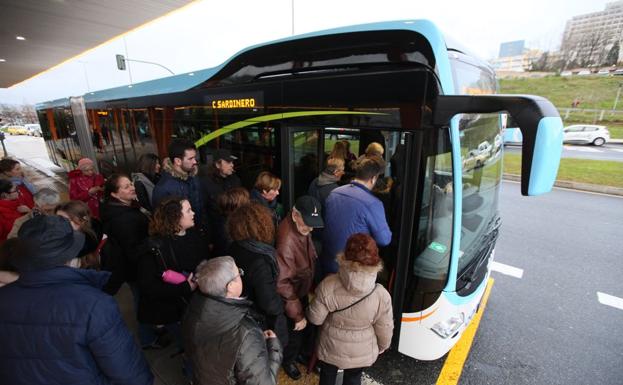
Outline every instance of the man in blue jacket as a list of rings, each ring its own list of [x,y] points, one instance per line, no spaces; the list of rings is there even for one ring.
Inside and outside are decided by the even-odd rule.
[[[203,201],[201,195],[201,190],[199,180],[197,176],[198,169],[197,164],[197,151],[195,145],[190,141],[186,139],[174,139],[170,144],[168,150],[168,158],[164,159],[162,169],[162,175],[158,182],[154,188],[152,196],[152,206],[154,210],[161,201],[168,197],[180,197],[188,200],[195,214],[195,222],[198,228],[203,228]]]
[[[23,224],[18,234],[18,240],[26,251],[12,261],[20,273],[19,280],[0,288],[0,382],[13,385],[76,384],[115,384],[152,385],[153,378],[148,365],[121,317],[119,309],[113,297],[104,293],[101,288],[109,278],[110,273],[79,269],[80,260],[76,257],[84,244],[84,235],[79,232],[74,232],[68,220],[58,216],[37,216]]]
[[[358,161],[355,178],[348,184],[337,188],[332,191],[325,202],[325,227],[323,233],[323,246],[321,258],[321,264],[323,276],[337,272],[338,266],[336,259],[337,254],[343,251],[347,240],[352,234],[363,233],[371,235],[380,247],[390,244],[392,234],[387,222],[383,204],[371,191],[384,167],[384,160],[378,156],[371,156]]]

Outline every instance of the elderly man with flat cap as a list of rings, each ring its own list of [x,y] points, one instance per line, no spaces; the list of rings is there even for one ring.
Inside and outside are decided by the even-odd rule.
[[[37,216],[24,223],[18,233],[18,238],[27,248],[26,252],[11,261],[18,269],[20,276],[17,281],[0,288],[0,378],[3,383],[15,385],[48,384],[126,384],[146,385],[154,382],[148,365],[121,317],[119,309],[115,299],[100,290],[107,281],[110,273],[79,269],[78,254],[84,244],[84,235],[79,232],[74,232],[68,220],[58,216]]]

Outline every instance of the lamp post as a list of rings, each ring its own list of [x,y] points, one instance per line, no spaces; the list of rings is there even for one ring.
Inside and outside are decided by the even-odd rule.
[[[88,75],[86,66],[87,62],[79,60],[77,62],[82,64],[84,74],[86,82],[87,89],[87,93],[90,93],[90,87]]]

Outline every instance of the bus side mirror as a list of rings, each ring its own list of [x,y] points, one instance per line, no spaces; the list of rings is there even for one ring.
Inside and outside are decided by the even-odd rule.
[[[562,151],[563,129],[562,121],[558,112],[551,102],[542,97],[529,95],[439,95],[434,108],[433,121],[436,126],[449,126],[451,120],[455,115],[465,113],[485,113],[508,112],[518,124],[523,136],[522,149],[521,190],[522,195],[531,196],[538,195],[551,191],[556,178]]]

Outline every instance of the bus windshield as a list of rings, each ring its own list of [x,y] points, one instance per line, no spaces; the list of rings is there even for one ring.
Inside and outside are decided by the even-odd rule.
[[[459,253],[457,290],[460,290],[473,280],[472,274],[489,255],[494,246],[499,225],[498,204],[499,186],[502,174],[502,135],[499,113],[491,114],[468,114],[460,115],[459,124],[461,143],[462,181],[462,221]],[[487,69],[454,59],[453,64],[457,91],[462,94],[485,93],[495,93],[496,84],[492,73]]]

